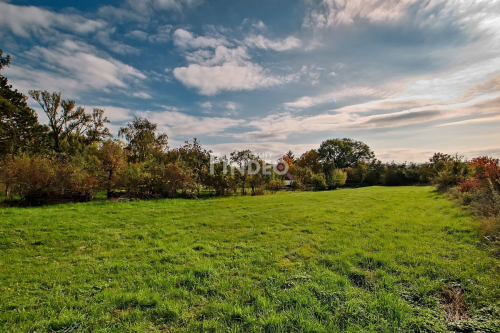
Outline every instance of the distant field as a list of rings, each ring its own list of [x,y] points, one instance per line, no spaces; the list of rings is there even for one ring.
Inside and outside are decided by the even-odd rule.
[[[28,208],[0,208],[0,332],[177,332],[227,331],[236,332],[379,332],[500,331],[500,260],[491,257],[481,243],[478,234],[478,222],[429,187],[373,188],[320,192],[287,193],[257,197],[242,197],[208,200],[169,200],[122,203],[99,202]]]

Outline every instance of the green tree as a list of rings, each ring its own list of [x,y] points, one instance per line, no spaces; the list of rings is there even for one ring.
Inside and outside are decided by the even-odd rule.
[[[249,150],[244,150],[240,151],[235,151],[230,154],[230,159],[231,163],[237,164],[237,178],[239,181],[241,189],[241,194],[244,195],[246,194],[245,189],[248,175],[248,171],[251,163],[258,163],[258,158]]]
[[[125,138],[128,142],[127,148],[131,154],[130,156],[133,161],[143,162],[149,159],[161,159],[168,148],[168,138],[167,134],[161,133],[163,134],[157,133],[157,124],[151,123],[149,120],[140,118],[135,118],[133,122],[124,127],[120,128],[118,135]]]
[[[84,140],[86,145],[91,145],[92,143],[101,142],[107,138],[112,137],[106,124],[110,122],[107,117],[104,116],[105,110],[97,108],[94,108],[92,114],[88,115],[87,120],[84,125],[83,133]]]
[[[27,103],[27,97],[8,84],[8,79],[0,74],[0,158],[10,154],[16,153],[20,151],[38,152],[44,148],[44,134],[48,131],[46,127],[39,124],[36,112],[29,107]],[[3,52],[0,48],[0,70],[10,65],[10,56],[3,57]]]
[[[325,190],[327,186],[325,176],[323,173],[319,173],[317,174],[313,174],[311,178],[311,183],[314,187],[314,191]]]
[[[354,166],[357,162],[364,161],[368,161],[374,158],[374,154],[370,147],[362,142],[346,138],[342,139],[332,139],[323,142],[318,150],[318,154],[323,162],[325,163],[329,162],[334,164],[336,168],[341,169]]]
[[[332,174],[330,178],[331,180],[329,184],[327,184],[335,189],[345,185],[347,177],[347,173],[339,169],[335,169],[332,173]]]
[[[39,103],[49,120],[49,126],[50,130],[49,135],[52,138],[53,150],[60,154],[61,150],[61,146],[66,139],[73,134],[81,132],[82,128],[86,126],[90,120],[90,116],[86,114],[83,107],[76,108],[76,102],[72,100],[61,100],[61,93],[49,93],[48,91],[30,90],[29,94],[33,99]]]
[[[209,168],[210,160],[210,155],[212,152],[203,148],[200,142],[197,138],[193,138],[193,143],[186,141],[184,146],[178,149],[179,155],[179,160],[182,165],[191,171],[192,176],[196,183],[198,188],[198,195],[199,193],[199,187],[203,181],[203,180],[206,175]]]
[[[383,175],[385,172],[385,167],[380,160],[376,159],[371,160],[367,165],[367,172],[365,178],[365,180],[368,184],[373,185],[377,185],[381,184],[381,179]]]

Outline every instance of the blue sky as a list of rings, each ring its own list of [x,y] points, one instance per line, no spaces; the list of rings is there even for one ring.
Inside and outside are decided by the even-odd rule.
[[[205,0],[45,1],[0,1],[0,47],[12,57],[12,66],[3,72],[14,86],[26,94],[29,89],[43,89],[62,92],[64,98],[72,98],[89,111],[94,107],[105,108],[113,134],[135,116],[149,118],[169,135],[170,146],[174,147],[195,137],[214,152],[227,153],[235,149],[251,149],[256,152],[284,153],[290,148],[298,155],[319,145],[324,139],[348,137],[368,143],[382,161],[424,161],[436,151],[474,156],[486,154],[500,157],[500,0],[452,0],[448,1],[420,0],[389,0],[209,1]]]

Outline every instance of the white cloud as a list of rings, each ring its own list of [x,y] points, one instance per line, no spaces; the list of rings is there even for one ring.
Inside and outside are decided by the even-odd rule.
[[[271,40],[261,35],[255,35],[257,36],[252,36],[245,38],[244,43],[250,47],[255,47],[267,50],[284,51],[300,47],[301,45],[301,40],[293,36],[290,36],[283,40]]]
[[[209,109],[209,110],[212,109],[213,105],[211,102],[207,101],[208,102],[201,103],[200,105],[202,108]]]
[[[226,62],[236,62],[241,65],[246,64],[250,58],[245,48],[240,46],[236,48],[228,48],[224,46],[218,46],[213,52],[206,50],[199,50],[192,53],[186,53],[186,60],[190,62],[196,63],[201,65],[208,66],[220,65]]]
[[[284,81],[277,77],[268,75],[262,67],[256,64],[248,63],[241,65],[234,61],[230,61],[221,65],[209,67],[192,64],[186,67],[175,68],[173,72],[176,79],[177,79],[187,86],[199,89],[200,93],[206,95],[214,95],[221,91],[232,91],[251,90],[280,84]]]
[[[172,25],[165,25],[157,28],[157,33],[153,35],[149,36],[148,40],[151,42],[156,43],[164,43],[170,41],[171,37],[171,35]]]
[[[145,75],[136,69],[109,56],[99,55],[96,49],[86,43],[69,40],[64,40],[55,46],[48,48],[37,46],[19,55],[30,63],[35,63],[40,67],[14,65],[4,70],[11,82],[22,91],[26,93],[30,89],[45,89],[51,91],[61,91],[68,97],[74,98],[79,92],[92,91],[106,91],[111,88],[129,88],[131,83],[146,79]]]
[[[143,41],[148,39],[148,33],[140,30],[134,30],[125,34],[125,38],[126,37],[137,39]]]
[[[220,36],[215,37],[205,36],[200,36],[196,37],[190,32],[186,30],[182,29],[177,29],[173,34],[173,38],[174,44],[178,47],[186,49],[214,48],[221,45],[228,45],[230,44],[224,37]]]
[[[433,154],[439,151],[453,155],[458,153],[459,156],[463,156],[469,159],[480,156],[500,156],[500,147],[486,147],[482,149],[465,149],[458,147],[443,149],[436,147],[436,149],[426,149],[404,148],[381,149],[376,151],[376,157],[385,162],[395,161],[396,163],[411,162],[423,163],[429,161]]]
[[[131,95],[134,97],[145,99],[151,99],[152,97],[151,95],[145,92],[135,92]]]
[[[299,98],[292,102],[283,103],[286,109],[293,110],[306,109],[317,105],[326,104],[332,105],[332,99],[339,103],[349,98],[362,96],[369,97],[381,97],[386,95],[387,93],[380,90],[367,87],[355,87],[351,88],[346,88],[328,93],[321,94],[316,96],[304,96]]]
[[[366,19],[372,22],[379,22],[396,21],[402,19],[411,7],[420,0],[406,0],[404,1],[396,0],[323,0],[318,3],[317,2],[309,1],[311,8],[307,13],[303,23],[304,26],[316,29],[336,26],[341,25],[352,25],[356,19]]]
[[[267,27],[263,22],[259,20],[259,21],[252,23],[252,28],[260,30],[265,30]]]
[[[228,102],[225,103],[225,105],[228,110],[235,111],[241,107],[237,104],[238,103],[228,101]]]
[[[160,131],[166,132],[169,136],[176,137],[182,136],[207,135],[207,136],[218,135],[223,131],[229,128],[241,125],[245,121],[221,117],[197,117],[176,111],[163,111],[159,112],[147,111],[136,111],[135,116],[144,117],[157,124]]]
[[[128,54],[132,54],[137,55],[140,53],[139,49],[123,43],[111,39],[111,35],[115,33],[116,28],[112,28],[110,29],[98,31],[95,36],[98,41],[104,45],[110,50],[116,53],[124,55]]]
[[[189,87],[197,88],[201,94],[208,95],[214,95],[222,91],[234,91],[251,90],[273,86],[289,81],[290,77],[280,77],[272,75],[259,65],[249,61],[250,57],[244,47],[239,47],[230,49],[224,46],[217,46],[214,52],[204,50],[200,50],[186,55],[186,59],[195,64],[190,64],[186,67],[180,67],[173,70],[174,77],[185,85]]]
[[[184,8],[194,7],[202,2],[202,0],[127,0],[127,3],[135,10],[142,13],[152,13],[156,11],[162,10],[169,11],[169,10],[180,11]]]
[[[34,35],[40,36],[42,34],[46,36],[55,28],[70,31],[79,34],[85,34],[92,33],[104,28],[106,25],[105,21],[88,19],[76,14],[60,14],[47,10],[32,6],[18,6],[3,2],[0,2],[0,29],[10,29],[15,35],[28,38]]]
[[[219,102],[210,102],[208,101],[198,104],[205,110],[201,111],[205,114],[219,115],[228,116],[234,116],[238,115],[241,108],[239,104],[231,101]]]

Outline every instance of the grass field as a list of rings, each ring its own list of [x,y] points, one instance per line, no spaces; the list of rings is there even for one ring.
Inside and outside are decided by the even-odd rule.
[[[196,332],[207,331],[256,332],[413,332],[424,331],[500,332],[500,260],[490,256],[479,240],[477,221],[429,187],[372,188],[323,192],[286,193],[256,197],[241,197],[207,200],[168,200],[121,203],[99,202],[28,208],[1,208],[0,214],[0,332],[125,332]]]

